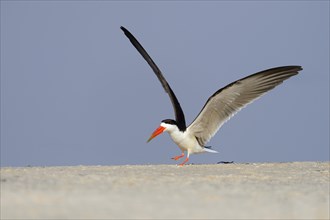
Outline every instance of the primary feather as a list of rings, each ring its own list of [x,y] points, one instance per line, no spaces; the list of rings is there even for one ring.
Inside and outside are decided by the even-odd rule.
[[[196,137],[200,145],[203,146],[211,139],[223,124],[231,118],[235,114],[247,105],[274,88],[285,80],[297,74],[302,68],[299,66],[283,66],[262,71],[236,81],[222,88],[216,92],[209,98],[199,114],[198,115],[188,128],[189,132],[193,133]]]

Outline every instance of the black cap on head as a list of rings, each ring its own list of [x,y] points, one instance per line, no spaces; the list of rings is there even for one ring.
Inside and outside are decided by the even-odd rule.
[[[177,125],[177,122],[175,120],[171,119],[167,119],[160,121],[167,124]]]

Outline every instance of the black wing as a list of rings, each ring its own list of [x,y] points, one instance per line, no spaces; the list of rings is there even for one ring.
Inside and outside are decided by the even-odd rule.
[[[181,131],[185,131],[186,129],[186,124],[184,114],[180,105],[175,95],[170,86],[164,77],[160,70],[151,58],[146,51],[138,41],[127,29],[122,26],[121,25],[121,29],[133,45],[138,51],[150,66],[158,78],[162,85],[166,93],[168,93],[168,94],[170,98],[174,109],[176,120],[178,126]]]

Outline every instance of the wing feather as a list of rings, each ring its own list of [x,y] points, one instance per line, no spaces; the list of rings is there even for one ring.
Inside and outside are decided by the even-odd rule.
[[[152,69],[162,85],[165,91],[169,95],[174,111],[176,117],[176,121],[179,128],[179,129],[183,131],[186,130],[186,124],[184,114],[179,102],[173,91],[158,67],[143,47],[138,41],[125,27],[121,26],[122,31],[123,31],[126,36],[141,55],[146,61]]]
[[[222,125],[243,108],[247,105],[282,83],[285,80],[297,74],[302,68],[299,66],[283,66],[262,71],[251,75],[236,81],[220,89],[209,98],[199,114],[187,129],[194,135],[195,135],[199,142],[203,147],[212,138]]]

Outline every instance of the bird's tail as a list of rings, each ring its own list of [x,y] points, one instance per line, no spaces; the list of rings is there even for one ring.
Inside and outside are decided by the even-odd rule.
[[[218,153],[220,152],[210,149],[212,147],[208,146],[205,146],[204,149],[205,152],[214,153]]]

